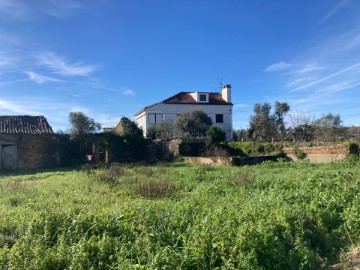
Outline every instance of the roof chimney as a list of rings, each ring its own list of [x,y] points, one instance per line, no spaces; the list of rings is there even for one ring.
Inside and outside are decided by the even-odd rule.
[[[231,103],[231,85],[229,84],[222,86],[222,98],[227,102]]]

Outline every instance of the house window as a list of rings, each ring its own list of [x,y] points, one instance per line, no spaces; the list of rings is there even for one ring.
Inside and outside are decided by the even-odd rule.
[[[223,123],[224,122],[223,119],[223,114],[216,114],[216,123]]]
[[[149,113],[148,116],[148,123],[151,124],[157,124],[163,121],[163,114],[161,113]]]
[[[207,95],[205,94],[199,94],[199,101],[204,102],[208,101],[207,100]]]

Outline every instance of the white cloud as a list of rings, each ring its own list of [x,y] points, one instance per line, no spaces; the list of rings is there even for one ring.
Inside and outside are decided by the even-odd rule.
[[[135,94],[133,90],[131,89],[125,89],[127,90],[123,90],[122,93],[123,95],[128,96],[135,96]]]
[[[91,110],[89,108],[79,105],[73,105],[69,106],[68,110],[69,114],[71,112],[82,112],[88,115],[89,115],[89,114]]]
[[[317,90],[315,93],[315,95],[319,96],[320,95],[325,95],[334,93],[342,91],[350,88],[355,87],[360,85],[360,82],[348,81],[340,81],[342,82],[337,82],[326,86],[322,88]]]
[[[291,81],[286,84],[286,87],[293,87],[305,82],[310,80],[313,78],[311,77],[307,77],[303,78],[298,78]]]
[[[5,54],[4,52],[0,52],[0,68],[3,67],[8,66],[12,66],[14,62],[14,59],[13,59],[6,55]]]
[[[351,1],[349,0],[342,0],[330,10],[320,21],[320,24],[323,23],[328,20],[332,17],[338,12],[347,4]]]
[[[29,79],[39,84],[41,84],[49,82],[63,82],[63,81],[58,79],[46,76],[32,72],[28,71],[29,72],[25,72],[29,77]]]
[[[234,104],[233,109],[234,107],[234,110],[245,108],[248,108],[250,106],[246,104]]]
[[[103,128],[106,127],[115,127],[119,122],[121,118],[120,116],[116,117],[113,116],[108,114],[97,114],[95,121],[99,123],[100,123]]]
[[[351,40],[349,41],[348,42],[344,47],[346,49],[352,49],[358,47],[360,44],[360,34],[355,34]]]
[[[26,3],[22,1],[18,0],[0,0],[0,12],[5,14],[13,19],[20,20],[26,20],[30,11],[30,10]]]
[[[77,11],[85,7],[77,0],[43,0],[39,1],[31,0],[33,1],[23,0],[0,0],[0,13],[2,13],[14,20],[25,21],[30,21],[38,19],[40,15],[50,16],[56,18],[63,19],[68,17],[72,15]]]
[[[294,73],[300,74],[307,73],[319,70],[325,69],[325,67],[323,67],[319,66],[316,62],[314,63],[306,64],[301,68],[297,70],[294,71]]]
[[[54,72],[63,76],[89,76],[92,72],[96,70],[96,67],[93,65],[83,65],[83,64],[79,62],[75,63],[69,63],[64,59],[56,55],[55,53],[51,52],[43,52],[37,55],[38,64],[40,65],[48,68]]]
[[[304,85],[298,87],[294,90],[292,91],[297,91],[303,89],[305,89],[318,84],[327,80],[329,80],[329,79],[344,73],[355,69],[358,67],[360,67],[360,62],[359,62],[355,64],[347,67],[341,70],[327,76],[315,81],[313,81]]]
[[[288,70],[292,65],[283,61],[281,61],[281,62],[273,64],[267,67],[264,71],[267,72],[274,72]]]
[[[4,100],[0,100],[0,108],[1,114],[9,113],[24,114],[38,115],[42,114],[36,111],[33,111],[22,104],[18,104],[8,101]],[[24,109],[25,108],[27,109]]]
[[[78,1],[72,0],[60,0],[62,1],[56,0],[49,0],[46,5],[44,9],[45,12],[50,16],[52,16],[58,18],[65,18],[71,15],[76,11],[83,7]]]

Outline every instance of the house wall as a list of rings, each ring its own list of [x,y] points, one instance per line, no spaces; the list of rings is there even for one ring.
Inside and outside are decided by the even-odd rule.
[[[190,110],[203,110],[211,118],[214,125],[226,132],[226,138],[229,142],[233,137],[232,124],[232,105],[219,105],[197,104],[157,104],[157,105],[147,108],[145,112],[136,117],[137,124],[144,130],[144,134],[146,137],[146,131],[151,125],[146,121],[148,113],[162,113],[164,121],[168,122],[170,125],[172,127],[177,115],[186,112]],[[223,123],[216,123],[215,114],[224,114]]]
[[[59,161],[58,152],[58,140],[56,136],[52,135],[14,135],[0,134],[0,141],[7,143],[12,143],[17,146],[18,156],[18,160],[17,167],[21,169],[26,168],[37,168],[58,165]],[[2,167],[0,165],[0,170]]]
[[[147,128],[146,121],[146,112],[142,112],[141,114],[136,117],[136,123],[138,124],[139,128],[141,128],[143,130],[144,134],[145,137],[146,135]]]

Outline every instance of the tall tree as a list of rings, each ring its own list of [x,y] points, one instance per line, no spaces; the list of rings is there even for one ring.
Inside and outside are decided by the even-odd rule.
[[[307,111],[297,110],[291,110],[290,114],[289,112],[289,116],[290,124],[291,128],[295,128],[298,126],[311,125],[314,121],[314,115]]]
[[[286,131],[285,127],[284,118],[285,114],[289,113],[290,107],[287,103],[283,102],[284,103],[276,101],[275,106],[274,118],[275,122],[276,133],[281,136],[284,136]]]
[[[70,112],[69,115],[69,121],[71,125],[69,132],[71,138],[79,140],[79,148],[80,156],[82,155],[82,151],[83,145],[87,136],[96,132],[101,128],[100,124],[95,122],[94,119],[91,118],[87,116],[82,112]]]
[[[316,129],[316,135],[318,140],[327,141],[334,141],[338,139],[342,136],[344,135],[344,129],[341,124],[342,122],[341,118],[339,114],[335,115],[331,113],[327,113],[329,114],[324,115],[320,118],[314,121],[314,125]]]
[[[257,140],[263,140],[268,141],[274,138],[275,134],[275,123],[273,118],[270,114],[271,110],[271,105],[268,103],[261,104],[257,103],[254,106],[254,114],[250,116],[250,120],[249,137],[250,137]]]
[[[314,121],[314,124],[318,126],[330,128],[336,128],[340,127],[342,122],[341,118],[339,114],[335,115],[331,114],[333,113],[329,113],[325,115],[324,115],[320,118]]]
[[[271,114],[271,105],[268,103],[261,104],[257,103],[254,106],[254,114],[250,118],[249,137],[258,140],[272,141],[280,135],[285,135],[285,130],[284,115],[291,109],[287,103],[275,102],[275,110],[274,114]]]
[[[72,138],[79,138],[77,139],[84,138],[86,135],[91,134],[96,132],[101,128],[101,124],[97,123],[91,118],[87,116],[82,112],[70,112],[69,115],[69,121],[71,125],[69,132]]]

